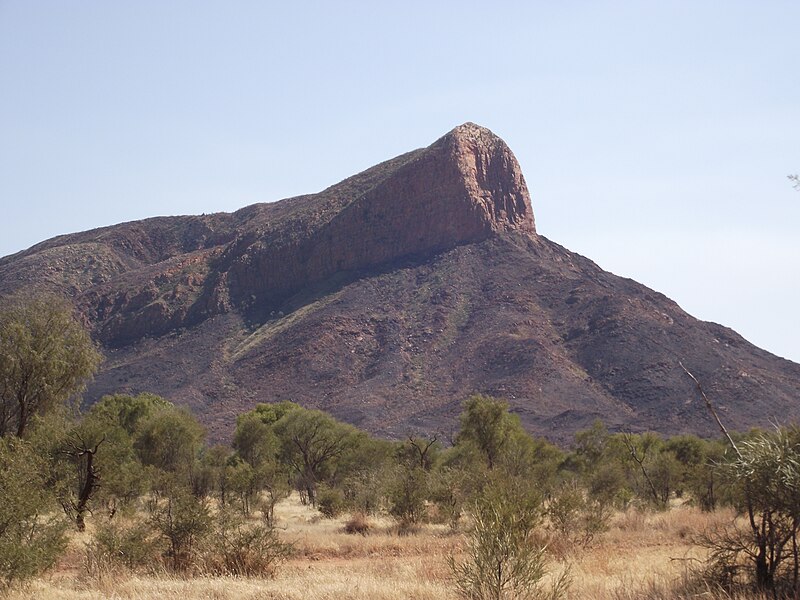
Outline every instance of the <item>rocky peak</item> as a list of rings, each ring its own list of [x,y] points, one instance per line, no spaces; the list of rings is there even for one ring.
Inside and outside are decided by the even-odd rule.
[[[530,196],[518,162],[504,141],[486,128],[468,122],[457,127],[433,144],[430,149],[444,148],[463,178],[465,190],[477,209],[483,212],[484,219],[492,231],[519,230],[534,233],[535,228]]]
[[[507,145],[489,130],[469,122],[456,128],[426,148],[386,162],[319,194],[303,213],[314,218],[292,220],[292,235],[286,235],[285,227],[271,228],[245,244],[238,244],[228,272],[232,299],[251,302],[271,309],[289,295],[307,284],[322,280],[339,271],[352,271],[372,267],[405,257],[429,255],[462,244],[480,241],[498,233],[513,231],[536,234],[529,194],[518,163]]]

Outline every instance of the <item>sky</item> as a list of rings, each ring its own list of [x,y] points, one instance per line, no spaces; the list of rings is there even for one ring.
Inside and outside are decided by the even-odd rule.
[[[800,363],[800,194],[786,177],[800,169],[800,2],[707,1],[423,2],[329,2],[0,0],[0,257],[55,235],[154,216],[232,211],[249,204],[318,191],[387,158],[426,145],[466,120],[489,127],[509,144],[521,164],[531,193],[538,232],[617,274],[637,280],[669,296],[694,316],[732,327],[756,345]]]

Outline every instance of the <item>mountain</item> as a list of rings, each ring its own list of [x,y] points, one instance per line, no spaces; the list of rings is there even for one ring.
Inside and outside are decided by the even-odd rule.
[[[249,206],[233,213],[154,218],[54,238],[0,260],[0,294],[42,288],[71,297],[108,357],[86,396],[89,403],[107,393],[152,391],[191,408],[208,425],[214,440],[228,437],[238,415],[258,402],[289,400],[316,407],[382,436],[399,437],[411,431],[454,431],[463,400],[476,391],[505,398],[529,430],[561,442],[599,417],[613,430],[717,433],[679,360],[698,377],[728,426],[741,429],[800,417],[800,366],[757,348],[728,328],[694,319],[666,297],[631,280],[616,276],[536,233],[529,193],[519,166],[507,144],[488,130],[467,122],[429,146],[382,163],[316,194]]]

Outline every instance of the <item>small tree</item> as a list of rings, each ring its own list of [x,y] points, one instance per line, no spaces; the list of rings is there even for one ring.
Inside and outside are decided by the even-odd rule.
[[[648,432],[639,435],[629,434],[624,434],[619,437],[628,452],[629,459],[634,466],[633,472],[641,474],[639,480],[634,479],[634,487],[640,498],[648,502],[653,506],[662,509],[667,508],[669,499],[679,476],[678,472],[679,468],[678,462],[672,454],[663,451],[663,441],[656,433]]]
[[[286,469],[275,461],[270,461],[259,466],[255,471],[255,477],[258,489],[261,490],[259,507],[263,518],[268,526],[274,527],[275,523],[275,507],[279,501],[289,496],[291,492],[291,487],[289,484],[289,478]]]
[[[395,454],[396,465],[388,482],[389,513],[400,521],[400,532],[409,532],[425,518],[427,500],[431,490],[430,482],[432,469],[440,450],[436,436],[430,439],[408,436],[407,440],[398,445]]]
[[[73,316],[73,310],[63,299],[53,296],[19,297],[4,298],[0,303],[0,437],[11,435],[22,437],[26,432],[32,417],[43,414],[68,401],[82,390],[87,380],[91,378],[100,363],[101,356],[95,348],[88,334]]]
[[[155,467],[160,470],[174,474],[185,482],[190,484],[195,460],[199,452],[205,431],[188,410],[169,406],[155,410],[138,424],[134,445],[142,464]]]
[[[144,392],[134,396],[123,394],[105,395],[89,409],[87,417],[92,421],[101,424],[106,428],[120,428],[133,438],[139,427],[150,415],[159,410],[172,408],[174,405],[162,397],[149,393]]]
[[[739,488],[740,506],[747,520],[749,534],[736,530],[722,530],[707,536],[706,541],[711,548],[713,557],[720,563],[735,565],[741,555],[746,557],[752,566],[756,587],[763,589],[775,589],[779,584],[790,585],[795,592],[800,591],[800,546],[797,538],[800,527],[800,430],[781,429],[773,433],[760,433],[738,444],[739,453],[730,461],[720,466],[725,476]]]
[[[406,441],[402,443],[397,452],[397,456],[398,462],[408,465],[411,468],[418,467],[427,471],[431,471],[437,459],[441,452],[441,445],[438,441],[438,435],[428,438],[417,437],[409,435]]]
[[[243,516],[249,516],[254,501],[257,499],[259,488],[255,472],[252,466],[247,462],[237,459],[225,467],[224,475],[229,503],[234,499],[237,499],[239,508]]]
[[[400,531],[406,533],[413,531],[414,527],[423,520],[426,510],[425,502],[429,491],[428,486],[428,473],[422,468],[417,466],[399,465],[395,471],[395,475],[391,480],[388,492],[390,506],[389,513],[400,521]]]
[[[65,512],[74,522],[78,531],[82,533],[85,529],[85,516],[89,508],[89,504],[100,485],[101,478],[96,459],[98,451],[105,440],[105,436],[96,442],[87,440],[78,432],[73,432],[62,451],[72,462],[77,475],[75,483],[71,492],[63,495],[60,501]]]
[[[716,422],[734,454],[730,463],[722,467],[732,481],[740,487],[740,509],[746,514],[749,532],[735,530],[732,535],[726,530],[713,532],[707,536],[706,543],[710,547],[712,559],[724,566],[734,565],[742,553],[749,558],[754,569],[754,583],[760,590],[771,590],[776,598],[778,578],[790,583],[794,598],[800,591],[800,546],[797,541],[800,528],[800,428],[780,429],[774,434],[758,434],[738,445],[723,424],[700,382],[680,361],[679,366],[693,381],[709,412]]]
[[[275,405],[259,404],[256,409],[238,417],[233,443],[238,455],[252,470],[251,482],[248,489],[250,500],[254,500],[260,492],[264,492],[260,507],[266,520],[270,525],[274,524],[274,506],[290,493],[288,468],[278,462],[279,442],[273,430],[274,422],[291,410],[300,409],[297,405],[290,403],[282,403]],[[242,477],[232,477],[231,466],[226,469],[226,481],[232,489]]]
[[[585,547],[593,540],[594,536],[607,530],[611,512],[609,504],[589,496],[584,489],[573,480],[564,482],[553,494],[547,503],[546,514],[551,528],[564,551],[567,552],[576,547]]]
[[[436,505],[441,516],[454,531],[457,529],[469,498],[473,496],[475,486],[476,486],[473,475],[461,468],[449,466],[443,466],[432,473],[429,479],[429,494],[431,499]]]
[[[275,459],[278,448],[278,442],[270,424],[265,423],[257,414],[251,412],[240,416],[237,420],[237,424],[233,440],[233,447],[238,453],[241,458],[255,468],[268,461]]]
[[[301,409],[297,408],[288,412],[275,424],[274,429],[281,445],[281,460],[292,469],[298,478],[298,485],[310,504],[315,505],[317,486],[333,473],[337,462],[346,452],[354,447],[363,435],[353,427],[340,422],[322,411]]]
[[[198,545],[211,530],[212,520],[207,505],[191,494],[187,488],[179,485],[167,484],[164,492],[155,495],[150,508],[150,519],[152,524],[168,544],[166,556],[172,569],[178,571],[184,571],[188,569],[195,557]]]
[[[73,454],[76,440],[87,448],[97,446],[97,450],[93,455],[93,468],[102,475],[102,482],[92,494],[94,506],[103,506],[107,516],[112,519],[118,511],[130,507],[145,491],[148,484],[144,469],[134,448],[134,437],[140,423],[144,421],[151,411],[171,406],[166,400],[150,394],[141,394],[135,397],[123,395],[106,396],[92,406],[81,422],[61,445],[62,455],[64,449]],[[79,479],[83,482],[88,456],[77,457]]]
[[[456,440],[456,444],[471,444],[475,446],[484,458],[488,469],[492,470],[500,458],[503,449],[508,439],[509,430],[513,424],[513,420],[508,411],[508,403],[485,395],[473,395],[464,404],[464,409],[460,417],[461,426]]]

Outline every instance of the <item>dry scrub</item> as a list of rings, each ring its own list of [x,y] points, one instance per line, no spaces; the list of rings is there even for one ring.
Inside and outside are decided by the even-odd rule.
[[[141,576],[118,571],[90,577],[86,574],[84,547],[92,532],[72,537],[70,549],[56,572],[12,593],[9,599],[76,600],[104,598],[124,600],[254,600],[393,599],[444,600],[457,598],[447,563],[448,555],[460,556],[465,539],[462,533],[452,533],[447,526],[423,525],[415,535],[398,536],[395,522],[387,518],[369,518],[371,529],[367,535],[345,533],[348,516],[328,520],[293,497],[277,506],[277,516],[282,538],[295,546],[294,556],[280,567],[274,579],[219,577],[178,578],[165,574]],[[694,535],[718,523],[730,521],[732,514],[723,511],[708,515],[690,507],[677,507],[663,514],[632,510],[614,515],[608,532],[598,536],[586,549],[576,548],[548,565],[554,577],[570,564],[573,580],[569,598],[608,600],[726,597],[693,587],[701,595],[681,592],[691,588],[684,575],[702,558],[702,551],[691,542]]]

